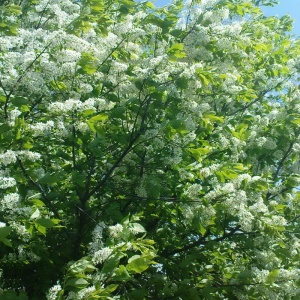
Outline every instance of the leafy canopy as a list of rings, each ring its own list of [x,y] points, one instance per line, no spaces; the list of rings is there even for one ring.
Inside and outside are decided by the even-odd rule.
[[[136,2],[132,0],[29,0],[17,1],[7,0],[0,3],[0,258],[2,299],[237,299],[299,299],[300,291],[299,217],[300,213],[299,175],[300,131],[300,93],[297,78],[300,66],[300,43],[288,33],[293,26],[290,17],[264,17],[259,5],[273,5],[277,1],[207,0],[173,1],[168,7],[157,8],[150,2]]]

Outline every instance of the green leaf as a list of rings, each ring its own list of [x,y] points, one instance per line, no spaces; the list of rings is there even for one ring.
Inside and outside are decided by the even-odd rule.
[[[46,228],[50,228],[54,226],[55,224],[56,226],[55,222],[54,222],[50,219],[42,218],[40,218],[36,220],[35,223]]]
[[[184,78],[180,78],[175,81],[177,87],[181,88],[182,89],[187,89],[188,87],[188,81],[189,83],[188,79]]]
[[[259,179],[255,181],[250,183],[250,186],[253,188],[258,191],[265,191],[267,190],[269,186],[267,182],[263,179]]]
[[[9,235],[9,234],[12,230],[12,228],[8,226],[4,226],[6,227],[1,227],[0,230],[0,238],[4,238]]]
[[[35,219],[39,218],[41,214],[39,209],[37,208],[33,214],[31,215],[30,219]]]
[[[109,293],[109,294],[115,291],[119,286],[118,284],[111,284],[107,286],[104,290],[105,291]]]
[[[56,81],[52,81],[50,84],[52,88],[59,91],[63,91],[67,90],[67,85],[63,82]]]
[[[126,113],[126,108],[121,106],[122,107],[117,107],[111,110],[110,114],[112,118],[119,118],[123,120],[127,119],[126,118],[125,111]]]
[[[224,118],[219,116],[216,116],[214,112],[207,112],[209,113],[204,113],[203,116],[203,118],[207,119],[212,122],[222,123],[224,122]]]
[[[176,50],[183,50],[184,48],[184,44],[178,44],[180,43],[176,44],[173,44],[169,49],[169,51]]]
[[[141,273],[149,268],[150,265],[154,263],[153,261],[148,259],[144,257],[140,257],[139,255],[136,255],[132,257],[127,261],[129,262],[126,267],[129,273]]]
[[[291,122],[295,124],[300,125],[300,118],[296,118],[291,121]]]
[[[266,283],[272,284],[273,283],[274,283],[277,278],[279,273],[279,269],[275,269],[271,271],[270,271],[266,279]]]
[[[193,155],[196,160],[200,162],[206,154],[210,153],[212,151],[208,148],[189,148],[188,151]]]
[[[299,186],[300,182],[300,175],[294,174],[291,175],[286,179],[285,184],[287,187],[292,188]]]
[[[52,184],[57,182],[61,180],[60,179],[59,176],[49,174],[48,172],[47,174],[45,174],[40,180],[39,178],[39,183],[46,184]]]
[[[93,109],[90,109],[82,111],[82,115],[85,116],[85,117],[95,113],[95,110]]]
[[[138,223],[131,223],[130,226],[132,231],[136,233],[142,233],[146,232],[145,228],[140,224]]]
[[[177,119],[175,120],[171,120],[169,123],[169,124],[175,132],[180,133],[178,134],[183,134],[188,132],[186,128],[186,125],[184,120]]]
[[[102,123],[107,119],[108,119],[109,115],[108,113],[101,113],[91,118],[87,121],[87,123],[93,132],[97,132],[99,130],[98,125]]]
[[[155,7],[153,3],[148,1],[147,3],[146,1],[146,5],[148,8],[155,9]]]
[[[124,265],[120,265],[118,269],[115,272],[113,276],[113,280],[127,281],[131,279],[131,277],[128,272],[125,266]]]
[[[125,254],[121,252],[117,252],[112,254],[111,255],[104,263],[102,270],[102,272],[105,276],[109,276],[117,267],[119,265],[120,259],[124,257],[125,255]]]
[[[44,235],[46,235],[46,230],[47,232],[46,227],[43,226],[36,222],[34,222],[34,225],[37,231],[38,231]]]
[[[225,178],[230,179],[234,179],[238,177],[238,173],[235,172],[235,171],[228,169],[224,169],[226,170],[222,170],[222,172]]]
[[[23,97],[19,96],[12,98],[11,102],[12,102],[15,106],[20,107],[23,105],[25,105],[29,103],[29,102],[28,98]]]
[[[97,269],[91,264],[91,259],[88,257],[84,257],[82,258],[73,264],[69,267],[69,272],[73,273],[71,274],[88,273],[92,273],[92,272]]]
[[[89,282],[83,278],[75,278],[77,277],[69,279],[66,283],[66,287],[69,286],[77,288],[82,289],[88,286],[89,284]]]
[[[32,235],[33,235],[34,231],[34,226],[30,223],[25,223],[25,227],[29,234]]]
[[[98,60],[89,53],[84,53],[86,52],[82,53],[80,61],[78,63],[79,66],[81,66],[81,68],[79,71],[79,73],[83,73],[91,75],[97,71],[97,65],[96,67],[97,61]]]
[[[20,6],[18,5],[11,4],[7,7],[8,9],[8,11],[14,14],[21,14],[21,10],[22,11]]]
[[[28,201],[30,202],[36,206],[37,207],[41,207],[45,206],[45,203],[42,201],[38,199],[33,199]]]
[[[186,57],[186,55],[184,51],[184,44],[178,43],[177,44],[173,44],[167,51],[170,56],[170,59],[176,61],[176,58],[182,58]]]
[[[0,242],[1,242],[7,246],[9,247],[13,247],[11,241],[6,238],[0,236]]]

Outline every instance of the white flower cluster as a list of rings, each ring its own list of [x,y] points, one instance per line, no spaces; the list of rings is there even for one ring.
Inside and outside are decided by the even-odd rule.
[[[121,224],[117,224],[113,226],[109,226],[108,228],[110,236],[114,238],[118,238],[122,232],[123,230],[123,226]]]
[[[184,195],[190,199],[195,200],[193,199],[198,199],[199,197],[199,195],[202,189],[202,186],[199,184],[191,184],[191,186],[190,184],[184,192]]]
[[[42,259],[33,252],[33,251],[26,249],[23,245],[19,245],[18,248],[18,259],[23,261],[27,260],[31,262],[37,262],[41,260]]]
[[[18,236],[23,242],[28,242],[31,238],[31,236],[27,230],[24,225],[20,224],[19,222],[11,221],[9,223],[10,226]]]
[[[21,113],[21,111],[17,108],[12,109],[14,110],[9,110],[8,113],[8,121],[9,119],[8,123],[10,126],[14,126],[15,125],[15,121],[17,118]]]
[[[2,222],[0,222],[0,228],[6,227],[6,223]]]
[[[14,178],[10,177],[0,177],[0,189],[6,189],[12,187],[16,185],[16,180]]]
[[[212,205],[206,206],[201,205],[198,209],[198,210],[200,213],[201,224],[205,227],[209,225],[209,223],[213,220],[214,216],[215,218],[216,212]]]
[[[298,238],[294,237],[292,241],[290,243],[288,248],[292,256],[298,255],[300,251],[300,240]]]
[[[17,159],[15,152],[11,150],[7,150],[7,151],[1,154],[0,155],[0,163],[4,165],[4,166],[8,166],[7,165],[15,163]]]
[[[39,153],[27,150],[19,150],[21,151],[16,151],[17,156],[22,160],[28,160],[33,162],[37,161],[41,158],[41,154]]]
[[[107,260],[112,253],[113,251],[114,250],[108,247],[106,247],[96,251],[93,255],[92,260],[95,265],[103,263],[106,259]]]
[[[81,56],[81,53],[78,52],[73,50],[67,49],[63,49],[65,50],[58,51],[56,54],[56,58],[58,62],[71,62],[75,61],[75,62],[79,60]]]
[[[267,137],[269,138],[263,137],[258,137],[256,141],[258,146],[263,148],[272,150],[276,149],[277,145],[275,140],[271,138]]]
[[[255,259],[259,266],[263,266],[264,268],[269,270],[276,269],[280,268],[281,264],[281,260],[275,255],[274,254],[273,249],[270,249],[266,250],[256,250],[254,251],[255,255]],[[269,247],[272,248],[272,247],[273,246]]]
[[[261,217],[261,219],[264,223],[264,226],[266,226],[266,225],[273,228],[284,227],[287,225],[287,221],[284,217],[276,215],[272,215],[271,217]]]
[[[256,201],[253,205],[252,204],[249,208],[250,211],[256,214],[259,213],[266,213],[268,212],[268,208],[264,203],[263,198],[260,196],[258,196]]]
[[[56,300],[58,299],[58,295],[59,293],[62,289],[61,285],[58,282],[57,284],[50,288],[48,293],[47,296],[47,300]]]
[[[202,168],[199,172],[201,176],[205,178],[211,176],[209,175],[213,175],[215,171],[216,171],[222,166],[219,164],[212,164],[211,166]]]
[[[252,267],[251,272],[252,270],[252,273],[255,278],[255,282],[259,282],[262,283],[266,281],[267,277],[268,276],[270,272],[268,270],[262,269],[263,270],[256,268],[258,267]]]
[[[95,286],[91,286],[80,290],[78,293],[76,300],[79,299],[88,299],[91,294],[96,290]]]
[[[51,120],[50,120],[45,123],[39,122],[38,122],[32,125],[29,125],[30,130],[32,130],[33,134],[33,136],[37,137],[37,136],[50,134],[54,126],[54,122]]]
[[[92,110],[96,111],[96,109],[100,111],[106,110],[110,110],[116,104],[106,101],[105,99],[99,98],[90,98],[85,101],[81,101],[77,99],[69,99],[63,102],[54,102],[49,105],[48,110],[52,113],[61,115],[61,113],[79,112],[87,110]],[[83,88],[83,85],[80,86]]]
[[[93,253],[97,251],[103,247],[103,240],[102,242],[103,235],[103,231],[106,226],[105,226],[103,222],[97,224],[94,229],[92,233],[92,242],[91,242],[89,247],[90,253]]]
[[[139,185],[136,187],[135,192],[137,196],[143,198],[147,198],[148,193],[146,187],[147,176],[145,175],[144,174],[140,181]]]
[[[18,194],[16,193],[12,193],[4,196],[3,199],[0,200],[1,206],[0,210],[2,211],[11,210],[15,210],[15,209],[20,207],[20,199]]]

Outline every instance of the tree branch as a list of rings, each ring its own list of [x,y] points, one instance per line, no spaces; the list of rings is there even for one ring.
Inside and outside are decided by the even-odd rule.
[[[25,176],[33,186],[35,186],[40,192],[45,200],[48,207],[55,215],[58,219],[61,219],[60,215],[57,210],[48,197],[42,186],[33,180],[26,170],[21,160],[17,157],[17,161],[22,171]]]
[[[234,228],[233,228],[228,232],[227,233],[225,232],[221,237],[209,240],[206,240],[207,237],[210,236],[211,233],[209,229],[208,229],[202,237],[198,240],[181,248],[176,249],[169,251],[165,251],[167,250],[162,251],[161,254],[163,257],[167,257],[175,254],[187,251],[193,248],[197,247],[201,245],[204,245],[210,242],[218,242],[223,240],[226,239],[231,236],[237,231],[240,229],[240,225],[239,225]]]

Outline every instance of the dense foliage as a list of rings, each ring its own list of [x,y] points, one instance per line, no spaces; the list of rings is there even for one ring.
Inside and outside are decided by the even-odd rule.
[[[135,2],[131,0],[7,0],[0,3],[0,282],[3,299],[209,299],[300,299],[299,219],[300,215],[299,172],[300,140],[300,93],[297,80],[300,67],[300,42],[288,34],[292,26],[290,17],[264,17],[259,5],[273,5],[273,0],[203,0],[175,1],[166,8],[155,8],[151,2]]]

